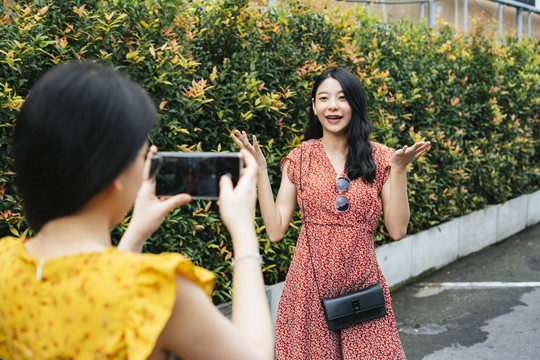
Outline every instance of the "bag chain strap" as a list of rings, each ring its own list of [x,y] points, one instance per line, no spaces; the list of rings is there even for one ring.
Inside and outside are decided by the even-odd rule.
[[[311,249],[309,240],[307,223],[305,215],[303,198],[303,194],[302,171],[302,166],[303,150],[301,146],[300,148],[301,154],[300,159],[300,163],[299,170],[300,174],[299,176],[300,186],[300,190],[301,206],[302,216],[305,222],[306,240],[308,245],[308,249],[314,277],[316,284],[317,291],[319,299],[321,299],[320,291],[316,275]]]

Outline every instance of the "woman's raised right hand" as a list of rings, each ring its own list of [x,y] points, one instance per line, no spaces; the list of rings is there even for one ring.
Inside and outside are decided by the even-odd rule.
[[[252,143],[249,142],[247,134],[245,131],[240,132],[240,131],[236,129],[235,134],[231,134],[230,136],[239,148],[248,150],[257,162],[259,170],[259,174],[263,172],[267,167],[267,163],[263,153],[262,152],[256,137],[254,134],[252,137]]]
[[[247,150],[243,149],[241,151],[246,166],[242,171],[240,178],[237,184],[234,188],[231,180],[228,176],[223,176],[220,181],[220,193],[218,203],[222,220],[231,233],[231,235],[239,235],[238,233],[246,230],[250,231],[254,231],[254,217],[256,201],[256,184],[258,169],[257,163],[252,155]]]

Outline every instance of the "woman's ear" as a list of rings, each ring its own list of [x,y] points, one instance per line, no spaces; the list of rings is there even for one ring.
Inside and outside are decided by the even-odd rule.
[[[315,100],[314,98],[310,99],[312,100],[312,105],[313,111],[315,116],[317,116],[317,113],[315,105]]]
[[[122,190],[123,186],[122,187],[122,182],[120,178],[121,177],[116,177],[118,178],[114,179],[110,186],[111,189],[117,191],[118,191]]]

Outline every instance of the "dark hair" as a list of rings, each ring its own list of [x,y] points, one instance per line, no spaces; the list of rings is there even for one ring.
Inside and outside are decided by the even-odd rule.
[[[316,92],[321,83],[328,78],[332,78],[338,81],[349,104],[353,110],[351,120],[347,128],[347,139],[348,149],[345,167],[345,171],[348,177],[352,180],[360,178],[365,182],[370,184],[374,181],[376,173],[376,167],[372,153],[373,149],[370,140],[370,135],[372,131],[372,124],[369,116],[364,92],[360,82],[357,77],[347,70],[339,67],[325,69],[316,80],[313,86],[312,93],[312,99],[316,99]],[[323,128],[318,118],[315,114],[312,106],[310,105],[309,120],[305,135],[305,140],[322,138],[323,133]]]
[[[79,62],[59,66],[49,71],[36,83],[22,107],[16,123],[13,147],[15,159],[16,183],[22,196],[27,219],[36,232],[48,221],[77,211],[93,197],[103,190],[132,162],[147,139],[156,117],[156,109],[150,97],[133,81],[111,69],[94,63]]]

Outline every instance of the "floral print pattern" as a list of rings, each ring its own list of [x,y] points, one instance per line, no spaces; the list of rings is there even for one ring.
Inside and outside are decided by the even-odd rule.
[[[389,290],[378,264],[374,250],[373,235],[377,228],[382,209],[381,190],[388,177],[391,158],[395,150],[372,141],[374,159],[377,167],[376,178],[373,184],[367,185],[360,179],[352,180],[350,190],[340,194],[336,187],[337,174],[327,156],[319,138],[305,142],[282,160],[282,166],[288,160],[287,176],[297,187],[297,201],[304,206],[305,216],[293,259],[287,276],[279,305],[276,329],[276,355],[279,360],[305,359],[346,360],[361,359],[405,359],[392,308]],[[333,332],[328,330],[315,283],[306,240],[306,231],[308,231],[312,254],[321,297],[331,297],[355,291],[373,284],[380,280],[386,300],[387,316]],[[336,198],[341,195],[345,195],[351,204],[346,212],[338,212],[335,207]],[[302,183],[300,186],[300,159],[302,147]]]
[[[176,295],[175,277],[179,274],[190,279],[203,288],[210,297],[215,279],[211,272],[192,265],[188,259],[179,254],[141,254],[121,252],[111,247],[102,252],[78,254],[41,261],[29,255],[24,248],[24,239],[8,238],[0,239],[0,358],[6,359],[146,359],[151,353],[160,334],[171,314]]]

